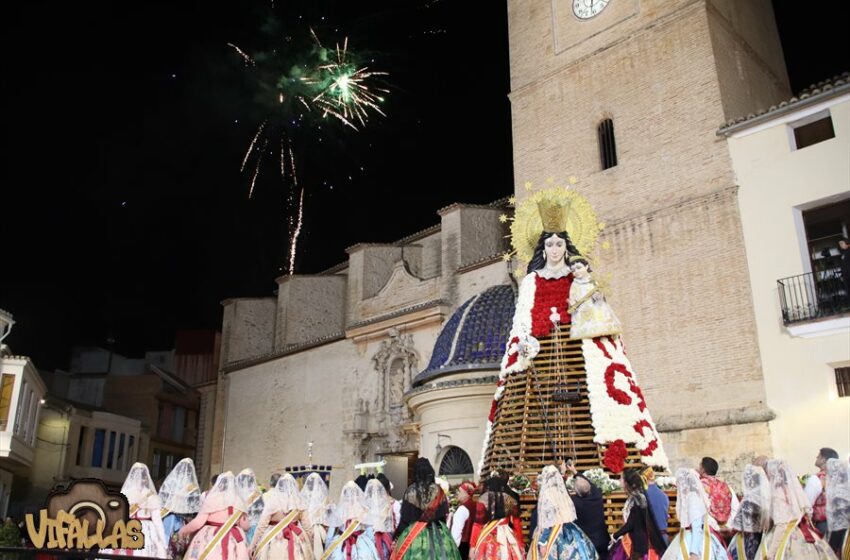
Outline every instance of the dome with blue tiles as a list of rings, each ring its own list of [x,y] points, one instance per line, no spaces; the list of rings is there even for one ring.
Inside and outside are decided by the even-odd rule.
[[[492,287],[469,299],[455,311],[445,324],[437,339],[427,368],[418,374],[412,383],[414,387],[446,374],[485,369],[498,369],[503,356],[515,309],[515,292],[510,284]]]

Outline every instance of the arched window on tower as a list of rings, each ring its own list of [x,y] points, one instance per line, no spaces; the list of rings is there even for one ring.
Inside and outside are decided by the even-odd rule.
[[[469,455],[460,447],[452,446],[448,450],[443,457],[439,466],[439,475],[443,476],[462,475],[471,475],[475,472]]]
[[[616,145],[614,133],[613,120],[608,118],[600,122],[597,128],[599,146],[600,158],[603,170],[613,167],[617,165],[617,158]]]

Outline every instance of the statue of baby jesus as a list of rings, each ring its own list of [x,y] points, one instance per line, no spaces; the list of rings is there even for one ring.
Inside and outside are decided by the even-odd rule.
[[[589,262],[583,257],[570,257],[570,263],[573,276],[573,280],[569,295],[569,312],[571,316],[571,322],[570,339],[582,339],[618,335],[622,333],[622,327],[613,310],[607,302],[595,281],[592,277]]]

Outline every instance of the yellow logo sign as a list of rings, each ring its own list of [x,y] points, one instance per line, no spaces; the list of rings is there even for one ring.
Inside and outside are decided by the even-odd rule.
[[[140,549],[144,547],[144,537],[140,520],[130,518],[130,509],[126,497],[119,492],[110,492],[100,479],[81,479],[73,482],[65,489],[52,492],[48,497],[46,508],[40,510],[37,527],[33,514],[26,514],[26,525],[30,540],[37,549],[90,549],[94,547],[116,549]]]

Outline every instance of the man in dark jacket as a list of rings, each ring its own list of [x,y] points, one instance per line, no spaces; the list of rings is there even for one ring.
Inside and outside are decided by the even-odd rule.
[[[599,555],[599,560],[606,560],[608,556],[608,545],[610,540],[605,520],[603,495],[600,489],[594,485],[585,477],[573,471],[575,482],[575,494],[571,495],[576,510],[577,518],[575,523],[591,540]]]

